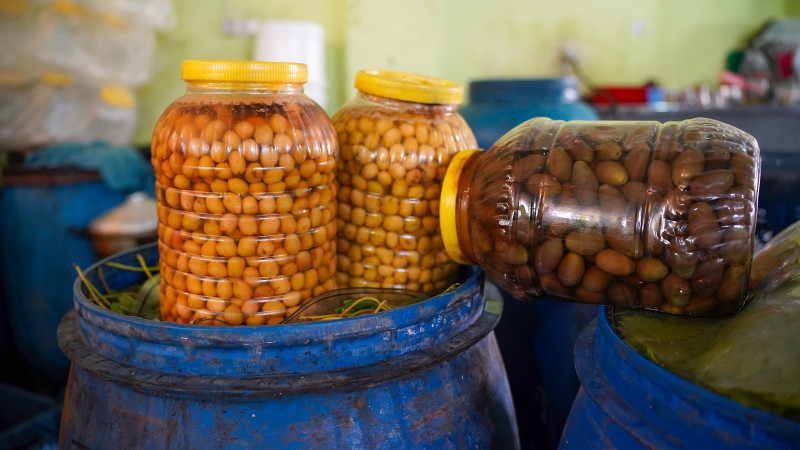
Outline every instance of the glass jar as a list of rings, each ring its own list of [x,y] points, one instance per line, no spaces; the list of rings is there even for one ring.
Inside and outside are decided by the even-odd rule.
[[[476,148],[477,144],[471,131],[457,110],[463,96],[463,87],[449,81],[401,72],[371,70],[357,72],[355,83],[358,93],[355,99],[343,106],[333,117],[340,147],[339,166],[338,255],[337,282],[342,287],[379,287],[409,289],[432,295],[443,291],[455,281],[457,264],[447,257],[440,233],[439,222],[439,202],[441,184],[452,156],[463,150]]]
[[[536,117],[507,132],[489,151],[458,155],[451,164],[442,197],[442,232],[448,252],[456,261],[479,264],[491,278],[517,298],[531,299],[547,295],[588,303],[603,303],[689,314],[736,312],[743,306],[752,256],[760,157],[755,138],[729,125],[703,118],[661,124],[654,122],[557,121]]]
[[[578,80],[570,75],[565,77],[518,79],[485,79],[472,81],[469,86],[469,101],[460,111],[474,133],[480,148],[487,149],[504,134],[515,126],[532,117],[546,117],[556,120],[595,120],[599,119],[596,111],[589,105],[581,100]]]
[[[187,93],[169,105],[155,126],[151,149],[156,178],[160,264],[162,273],[161,302],[162,320],[182,323],[246,325],[275,324],[317,294],[336,288],[335,153],[337,146],[333,126],[323,109],[302,93],[308,70],[304,64],[237,61],[185,61],[182,65],[182,79],[187,82]]]

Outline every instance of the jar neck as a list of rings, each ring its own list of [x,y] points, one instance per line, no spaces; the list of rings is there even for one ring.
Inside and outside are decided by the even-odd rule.
[[[429,104],[405,101],[392,98],[379,96],[358,91],[356,98],[361,101],[379,105],[384,108],[400,111],[429,115],[450,115],[458,113],[458,105],[450,104]]]
[[[475,171],[480,165],[483,157],[487,152],[477,152],[465,163],[458,181],[457,193],[455,209],[455,220],[459,246],[463,257],[465,261],[471,264],[478,264],[473,248],[469,224],[470,220],[469,213],[469,203],[470,199],[472,182]]]
[[[231,82],[209,81],[188,81],[186,89],[186,94],[304,94],[303,83],[286,83],[264,82]]]

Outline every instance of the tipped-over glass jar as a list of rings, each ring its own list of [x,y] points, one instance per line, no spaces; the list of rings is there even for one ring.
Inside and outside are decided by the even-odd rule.
[[[182,66],[182,77],[187,83],[187,93],[169,105],[155,126],[151,147],[156,179],[160,265],[162,270],[161,314],[164,321],[216,325],[258,325],[278,323],[315,295],[336,288],[335,167],[336,135],[331,122],[321,107],[302,93],[307,71],[304,64],[237,61],[185,61]]]
[[[661,124],[656,122],[558,121],[535,117],[510,131],[485,152],[460,153],[451,163],[442,189],[441,218],[443,238],[449,255],[459,262],[481,265],[490,278],[519,299],[532,299],[546,295],[580,302],[612,304],[686,314],[736,313],[744,304],[752,256],[760,166],[759,146],[753,137],[730,125],[703,118]]]

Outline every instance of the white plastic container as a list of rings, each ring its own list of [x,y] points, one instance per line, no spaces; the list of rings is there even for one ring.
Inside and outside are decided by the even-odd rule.
[[[328,96],[327,90],[328,84],[326,75],[325,56],[325,37],[323,27],[318,23],[308,21],[272,20],[262,23],[255,37],[254,59],[258,61],[295,62],[306,64],[308,68],[308,81],[304,87],[306,95],[316,101],[324,110],[327,106]]]

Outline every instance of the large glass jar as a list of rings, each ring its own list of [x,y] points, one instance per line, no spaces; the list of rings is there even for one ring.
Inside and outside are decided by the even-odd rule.
[[[450,166],[442,198],[442,231],[449,254],[458,261],[480,264],[488,276],[516,297],[531,299],[546,295],[589,303],[605,303],[689,314],[736,312],[743,306],[752,256],[760,161],[758,145],[752,136],[724,123],[702,118],[662,124],[651,122],[556,121],[539,117],[525,122],[503,136],[489,151],[458,155]]]
[[[182,79],[187,82],[187,93],[169,105],[155,126],[151,149],[156,178],[160,264],[162,269],[161,302],[162,320],[182,323],[246,325],[275,324],[315,295],[335,288],[336,252],[335,233],[336,192],[334,155],[337,147],[334,128],[322,108],[302,93],[308,70],[304,64],[234,61],[185,61],[182,65]]]
[[[440,233],[439,222],[439,200],[442,182],[451,158],[461,150],[478,148],[473,135],[457,108],[463,97],[463,87],[449,81],[412,74],[391,71],[365,70],[357,73],[355,83],[358,93],[355,99],[343,106],[333,117],[340,147],[339,162],[338,256],[337,282],[340,286],[397,288],[421,291],[429,295],[441,292],[455,281],[457,264],[447,257]]]

